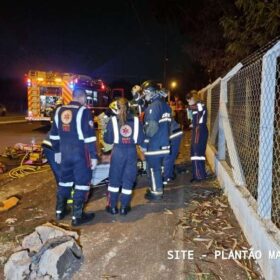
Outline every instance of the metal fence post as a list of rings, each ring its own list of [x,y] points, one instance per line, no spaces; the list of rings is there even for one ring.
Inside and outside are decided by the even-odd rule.
[[[230,79],[241,69],[243,65],[239,63],[221,80],[221,85],[220,110],[219,115],[220,117],[219,122],[221,125],[219,124],[219,135],[219,159],[225,159],[225,138],[228,147],[228,151],[233,169],[232,169],[235,182],[238,185],[245,185],[245,181],[242,169],[234,139],[229,119],[226,105],[227,101],[227,84]]]
[[[257,201],[258,209],[258,213],[262,219],[271,219],[272,205],[272,180],[273,148],[274,122],[275,99],[276,79],[276,67],[277,59],[280,55],[280,41],[263,56],[262,67],[261,96],[260,121],[259,146],[259,159],[258,182],[258,197]]]
[[[219,130],[218,149],[218,156],[219,160],[225,160],[226,144],[224,132],[223,123],[223,118],[224,120],[223,114],[221,110],[221,106],[220,105],[219,115]],[[230,78],[239,71],[239,70],[242,66],[242,64],[240,63],[234,67],[226,76],[221,79],[220,90],[220,104],[226,104],[228,99],[227,94],[227,83]]]

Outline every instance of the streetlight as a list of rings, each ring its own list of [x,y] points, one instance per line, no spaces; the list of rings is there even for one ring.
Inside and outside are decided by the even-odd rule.
[[[176,81],[172,81],[170,85],[171,87],[171,89],[175,89],[177,86],[177,82]]]
[[[177,82],[175,81],[171,81],[170,84],[170,89],[172,89],[168,91],[168,103],[170,103],[171,94],[171,90],[174,90],[177,86]]]

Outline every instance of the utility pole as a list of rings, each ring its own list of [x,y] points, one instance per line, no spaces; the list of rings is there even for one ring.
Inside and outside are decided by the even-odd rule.
[[[163,65],[163,87],[166,87],[167,81],[167,68],[168,58],[167,54],[168,50],[167,33],[167,25],[165,25],[164,30],[164,55],[163,60],[164,58]]]

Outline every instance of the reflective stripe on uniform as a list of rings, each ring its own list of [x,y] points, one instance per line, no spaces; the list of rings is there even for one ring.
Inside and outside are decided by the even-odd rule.
[[[192,114],[197,114],[198,112],[197,111],[193,111]]]
[[[75,182],[59,182],[59,186],[66,187],[72,187],[74,183]]]
[[[135,144],[137,143],[139,132],[139,121],[138,117],[134,117],[134,130],[133,137]]]
[[[203,118],[205,114],[205,110],[204,110],[202,115],[199,121],[200,124],[203,123]]]
[[[143,154],[148,155],[160,155],[169,154],[170,152],[169,148],[168,150],[164,150],[152,151],[147,151]]]
[[[84,138],[82,130],[82,117],[83,113],[86,108],[82,106],[82,107],[79,108],[76,119],[76,124],[77,128],[78,138],[80,140],[84,140]]]
[[[48,137],[52,140],[60,140],[60,136],[58,135],[51,135]]]
[[[171,122],[171,118],[163,118],[159,120],[159,123],[169,121]]]
[[[205,157],[203,156],[193,156],[192,155],[191,160],[205,160]]]
[[[197,105],[198,111],[202,111],[203,109],[203,107],[201,103],[197,103]]]
[[[178,132],[173,134],[168,138],[171,139],[172,139],[183,134],[183,132],[181,131]]]
[[[91,186],[85,185],[75,185],[75,190],[78,190],[89,191],[90,187]]]
[[[155,191],[156,189],[156,185],[154,173],[153,168],[151,168],[150,171],[151,171],[151,175],[152,187],[152,191]]]
[[[112,122],[114,135],[114,143],[119,143],[119,133],[117,119],[114,115],[112,118]]]
[[[122,188],[121,194],[122,193],[128,195],[132,194],[132,190]]]
[[[155,195],[162,195],[163,193],[164,192],[155,191],[151,190],[150,192]]]
[[[109,186],[108,189],[109,192],[119,192],[119,188],[117,187],[113,187]]]
[[[58,107],[55,112],[55,118],[54,116],[55,123],[58,129],[59,121],[58,114],[61,108],[62,107]]]
[[[94,135],[93,137],[89,137],[84,139],[84,142],[87,143],[95,142],[96,141],[96,137]]]
[[[67,108],[73,108],[77,109],[80,107],[77,105],[67,104],[69,105],[65,105],[62,107]]]
[[[170,146],[162,146],[161,150],[165,150],[170,149]]]

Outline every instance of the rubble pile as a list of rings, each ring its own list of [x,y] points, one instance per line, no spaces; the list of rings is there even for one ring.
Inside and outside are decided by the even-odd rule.
[[[73,272],[79,269],[83,257],[82,250],[78,243],[79,235],[75,232],[66,230],[47,222],[46,224],[36,227],[35,231],[23,239],[22,244],[19,250],[11,255],[4,268],[4,274],[6,280],[41,279],[47,280],[62,279],[70,279]]]

